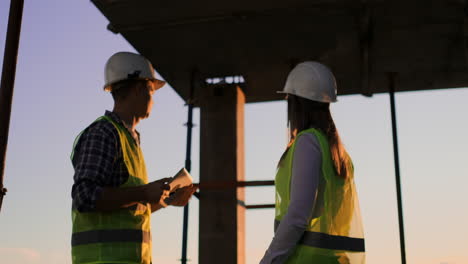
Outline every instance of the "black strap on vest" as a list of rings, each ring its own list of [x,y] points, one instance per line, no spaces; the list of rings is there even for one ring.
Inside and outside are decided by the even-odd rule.
[[[361,238],[357,238],[331,235],[323,233],[317,232],[305,231],[299,242],[300,244],[312,247],[314,247],[335,250],[342,250],[360,252],[365,252],[365,240]],[[280,223],[279,221],[275,220],[274,228],[275,232]]]
[[[151,239],[150,232],[140,230],[130,229],[112,229],[110,230],[96,230],[80,232],[72,234],[72,242],[71,240],[72,247],[82,245],[96,243],[123,242],[149,243],[150,243]]]

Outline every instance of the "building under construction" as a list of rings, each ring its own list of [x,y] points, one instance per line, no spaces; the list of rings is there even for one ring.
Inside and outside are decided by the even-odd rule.
[[[397,187],[400,230],[400,240],[402,263],[406,263],[399,169],[394,92],[468,86],[468,42],[468,5],[462,0],[423,1],[419,0],[322,0],[314,1],[300,0],[286,1],[244,0],[227,2],[206,0],[186,2],[183,7],[176,1],[91,0],[92,4],[108,19],[109,34],[120,34],[140,53],[153,62],[159,73],[189,105],[189,111],[187,152],[190,157],[191,127],[191,112],[193,107],[200,107],[200,190],[197,195],[200,201],[199,264],[219,263],[220,258],[227,264],[244,264],[245,210],[274,207],[271,205],[245,205],[244,186],[272,185],[274,181],[246,182],[244,176],[244,106],[249,103],[279,100],[283,98],[275,92],[281,90],[289,71],[299,62],[307,60],[319,61],[329,66],[336,75],[340,95],[361,94],[369,97],[377,93],[390,93]],[[11,99],[14,77],[14,66],[4,67],[2,76],[0,133],[2,156],[2,178],[5,156]],[[19,12],[11,18],[4,65],[14,64],[21,17],[22,1],[14,1],[11,12]],[[182,254],[182,262],[187,261],[185,241]],[[171,40],[159,42],[159,36]]]

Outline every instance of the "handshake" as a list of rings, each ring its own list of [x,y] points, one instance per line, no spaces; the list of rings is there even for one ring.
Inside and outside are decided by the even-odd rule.
[[[149,203],[153,204],[157,203],[163,207],[166,207],[167,205],[178,206],[185,206],[188,202],[193,194],[198,188],[192,184],[192,178],[185,168],[183,168],[173,177],[165,178],[148,183],[145,187],[144,191],[144,195]]]

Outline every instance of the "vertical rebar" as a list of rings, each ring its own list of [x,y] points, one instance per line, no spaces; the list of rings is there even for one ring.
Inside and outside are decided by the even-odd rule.
[[[7,191],[4,187],[4,173],[8,138],[11,110],[15,77],[18,52],[21,28],[24,0],[12,0],[10,4],[10,9],[4,54],[0,91],[0,212],[2,206],[3,198]]]
[[[406,253],[405,244],[404,225],[403,212],[402,199],[401,184],[400,175],[399,154],[397,132],[397,126],[395,104],[395,89],[397,74],[395,73],[389,73],[389,85],[390,105],[391,109],[392,129],[393,139],[394,159],[395,167],[396,185],[398,208],[399,231],[400,239],[400,244],[401,256],[402,264],[406,264]]]

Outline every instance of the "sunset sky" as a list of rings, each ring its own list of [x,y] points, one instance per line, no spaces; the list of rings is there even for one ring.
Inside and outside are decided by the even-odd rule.
[[[0,216],[0,264],[70,264],[71,208],[71,192],[73,169],[69,158],[74,138],[83,129],[112,106],[112,97],[101,89],[104,83],[104,62],[116,51],[135,51],[122,37],[105,30],[108,22],[90,1],[41,0],[25,2],[5,172],[5,185],[8,189]],[[408,264],[468,264],[468,120],[468,88],[458,88],[432,91],[397,93],[397,115],[400,145],[400,157]],[[388,94],[377,94],[370,98],[359,95],[339,97],[332,110],[339,132],[355,164],[355,174],[365,229],[367,264],[399,264],[400,258],[394,168],[389,99]],[[156,93],[152,115],[138,126],[142,139],[142,146],[151,180],[172,176],[184,165],[185,155],[187,107],[169,84]],[[286,105],[284,101],[249,104],[245,107],[246,180],[270,180],[274,178],[276,164],[286,145]],[[152,223],[154,263],[176,264],[180,258],[182,230],[182,208],[168,208],[153,214]],[[246,242],[247,264],[258,263],[272,238],[274,209],[247,211]],[[198,199],[190,201],[189,254],[192,264],[198,264]],[[274,203],[274,187],[247,188],[246,204]],[[0,56],[2,63],[10,1],[0,1]],[[192,175],[197,183],[199,178],[199,126],[195,126],[193,137]],[[199,125],[199,110],[195,109],[194,122]],[[154,60],[154,68],[158,71],[158,63]],[[172,41],[161,37],[160,41]]]

